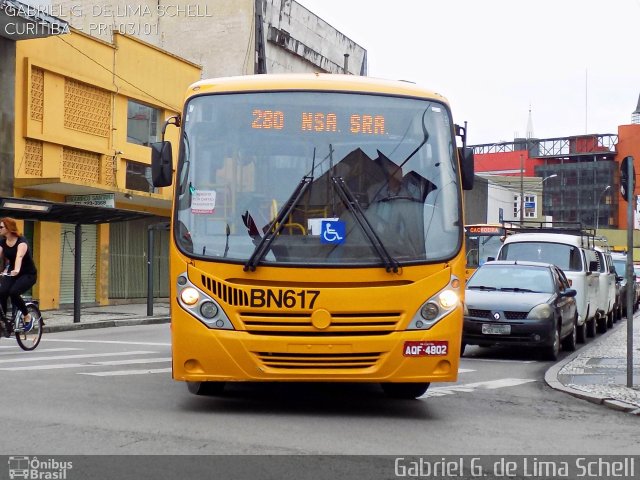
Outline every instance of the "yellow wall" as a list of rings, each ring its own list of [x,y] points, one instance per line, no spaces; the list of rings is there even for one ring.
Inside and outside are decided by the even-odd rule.
[[[41,309],[45,310],[59,307],[59,301],[60,267],[61,257],[61,247],[60,243],[61,235],[61,224],[48,222],[36,222],[34,232],[33,250],[34,254],[34,260],[38,269],[38,280],[34,288],[33,297],[39,299]]]
[[[127,142],[127,103],[132,99],[162,110],[164,119],[181,111],[185,91],[189,85],[200,78],[200,67],[136,39],[115,33],[113,45],[72,29],[71,34],[18,42],[16,56],[16,87],[15,196],[36,198],[64,202],[65,196],[98,193],[114,193],[117,207],[169,216],[172,188],[159,189],[158,194],[125,189],[127,160],[150,165],[150,148]],[[60,224],[40,223],[36,225],[34,241],[39,277],[35,292],[44,310],[59,306]],[[97,301],[102,304],[108,303],[108,261],[109,226],[99,227],[96,290]],[[168,128],[167,139],[177,142],[179,134],[176,128]]]

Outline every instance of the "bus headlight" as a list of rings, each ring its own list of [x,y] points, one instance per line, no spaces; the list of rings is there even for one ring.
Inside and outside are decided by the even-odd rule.
[[[459,299],[457,294],[453,290],[446,290],[442,291],[438,297],[439,302],[442,308],[447,310],[452,308],[457,304]]]
[[[198,291],[192,287],[188,287],[181,291],[180,296],[183,302],[188,305],[194,305],[198,302],[199,298]]]
[[[200,311],[202,315],[206,318],[210,319],[215,317],[216,316],[218,312],[218,308],[215,303],[214,303],[210,301],[204,301],[200,306]]]
[[[407,327],[407,330],[425,330],[429,329],[443,318],[456,309],[460,304],[460,293],[459,295],[460,281],[453,275],[449,284],[442,290],[434,295],[422,304]]]
[[[207,327],[211,329],[219,329],[234,330],[235,328],[222,308],[216,301],[206,293],[190,282],[186,273],[182,273],[176,281],[178,302],[181,307],[191,315],[201,322]]]
[[[423,318],[428,321],[431,321],[438,317],[439,309],[437,305],[431,302],[428,302],[421,307],[420,313]]]

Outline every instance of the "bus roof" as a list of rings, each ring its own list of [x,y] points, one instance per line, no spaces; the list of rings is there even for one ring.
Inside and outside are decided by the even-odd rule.
[[[445,97],[437,93],[419,86],[411,82],[398,80],[387,80],[362,76],[335,74],[313,73],[305,74],[265,74],[215,78],[202,80],[193,84],[188,88],[187,97],[207,93],[232,92],[269,91],[294,90],[320,90],[346,92],[371,92],[434,99],[449,105]]]

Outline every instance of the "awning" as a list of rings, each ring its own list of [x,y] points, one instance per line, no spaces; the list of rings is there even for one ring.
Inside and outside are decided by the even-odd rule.
[[[10,197],[0,197],[0,215],[23,220],[34,220],[72,224],[97,224],[119,222],[144,219],[155,219],[159,222],[168,220],[169,218],[146,212],[123,209],[92,206]]]

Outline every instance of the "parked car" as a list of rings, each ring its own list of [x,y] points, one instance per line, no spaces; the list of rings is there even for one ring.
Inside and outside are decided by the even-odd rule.
[[[593,246],[593,236],[561,233],[518,233],[507,237],[498,255],[498,260],[522,260],[552,263],[562,269],[570,283],[571,288],[576,289],[576,301],[578,313],[577,334],[578,342],[583,343],[587,336],[592,337],[596,335],[596,328],[599,315],[598,309],[599,273],[597,254]]]
[[[608,328],[612,328],[614,323],[615,311],[617,307],[616,286],[616,271],[613,265],[611,254],[608,248],[596,246],[595,248],[598,260],[599,279],[598,300],[597,308],[598,312],[598,322],[597,326],[600,333],[606,332]]]
[[[490,261],[481,266],[466,284],[463,336],[461,353],[470,344],[485,346],[504,345],[516,345],[540,348],[548,359],[557,360],[561,345],[566,350],[573,351],[576,347],[577,323],[576,291],[570,287],[568,280],[562,270],[553,264],[523,261]]]
[[[627,302],[626,297],[627,293],[626,270],[626,254],[616,253],[615,252],[611,254],[618,281],[620,285],[620,294],[621,314],[626,317],[627,315]],[[632,299],[633,313],[637,310],[640,303],[640,284],[637,283],[637,274],[634,273],[633,277],[634,279],[634,291]]]

